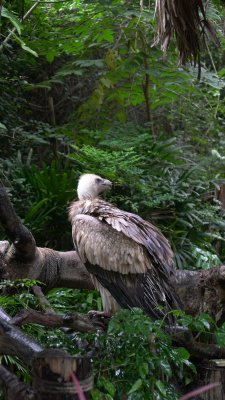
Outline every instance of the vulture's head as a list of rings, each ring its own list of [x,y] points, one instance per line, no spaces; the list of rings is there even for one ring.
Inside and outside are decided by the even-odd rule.
[[[82,174],[80,178],[78,183],[77,192],[79,200],[90,199],[96,198],[99,194],[104,192],[110,189],[112,185],[112,183],[108,180],[94,174]]]

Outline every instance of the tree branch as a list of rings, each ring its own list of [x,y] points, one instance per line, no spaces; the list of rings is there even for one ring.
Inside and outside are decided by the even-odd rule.
[[[179,333],[177,334],[173,334],[172,337],[175,342],[181,346],[183,346],[189,351],[191,355],[202,360],[203,359],[208,359],[206,360],[215,359],[224,359],[225,357],[225,348],[220,347],[214,344],[204,343],[196,341],[193,337],[192,333],[188,331],[186,332]]]
[[[17,377],[12,373],[7,370],[6,368],[1,365],[0,366],[0,381],[3,386],[3,383],[7,391],[7,400],[32,400],[36,398],[36,396],[35,392],[30,386],[23,383],[19,381]]]
[[[0,309],[0,354],[5,355],[12,355],[17,356],[27,363],[29,363],[34,355],[42,351],[43,349],[39,344],[17,328],[11,325],[11,318],[6,314],[4,310]]]
[[[13,318],[11,319],[10,323],[14,325],[20,326],[24,324],[31,324],[33,323],[42,325],[51,328],[67,327],[80,332],[91,332],[96,331],[96,327],[90,320],[87,316],[83,316],[76,313],[71,315],[64,316],[53,313],[42,313],[35,310],[30,309],[28,310],[23,310],[19,313]]]

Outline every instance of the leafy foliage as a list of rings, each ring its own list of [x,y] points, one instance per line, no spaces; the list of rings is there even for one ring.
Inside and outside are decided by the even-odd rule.
[[[99,339],[100,343],[101,349],[105,349],[103,353],[97,369],[98,373],[97,387],[93,392],[93,399],[118,399],[125,396],[129,399],[176,399],[177,395],[172,382],[183,378],[188,369],[195,371],[194,366],[190,363],[188,351],[183,348],[172,348],[171,338],[162,330],[159,323],[153,322],[145,316],[138,309],[131,312],[127,310],[122,310],[115,315],[111,320],[109,324],[107,336]]]
[[[50,166],[43,162],[40,167],[31,163],[28,157],[25,163],[19,155],[19,158],[10,160],[4,163],[7,168],[7,175],[13,186],[9,188],[9,194],[14,200],[15,207],[19,210],[23,209],[23,221],[32,231],[39,245],[62,248],[72,248],[70,229],[67,216],[67,206],[74,197],[75,190],[74,185],[74,176],[73,172],[65,167],[62,162],[52,161]]]

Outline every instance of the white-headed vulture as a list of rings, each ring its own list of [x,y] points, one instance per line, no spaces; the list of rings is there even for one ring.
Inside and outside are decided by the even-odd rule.
[[[98,197],[100,193],[110,189],[112,185],[110,181],[93,174],[85,174],[80,177],[77,190],[79,200],[72,203],[69,209],[69,218],[72,224],[72,234],[75,247],[82,261],[91,275],[95,287],[101,294],[104,312],[111,316],[119,307],[126,308],[140,307],[144,313],[156,319],[162,319],[172,308],[180,308],[179,301],[176,296],[171,281],[171,276],[174,274],[172,264],[173,253],[168,241],[158,229],[148,221],[143,220],[140,216],[121,210],[109,203]]]

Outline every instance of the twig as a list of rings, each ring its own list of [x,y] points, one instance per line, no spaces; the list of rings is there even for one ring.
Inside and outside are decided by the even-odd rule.
[[[42,307],[42,308],[47,314],[50,313],[54,314],[54,310],[51,306],[51,305],[43,293],[43,292],[40,286],[35,285],[35,286],[32,287],[32,290],[34,294],[39,300],[40,304]]]

